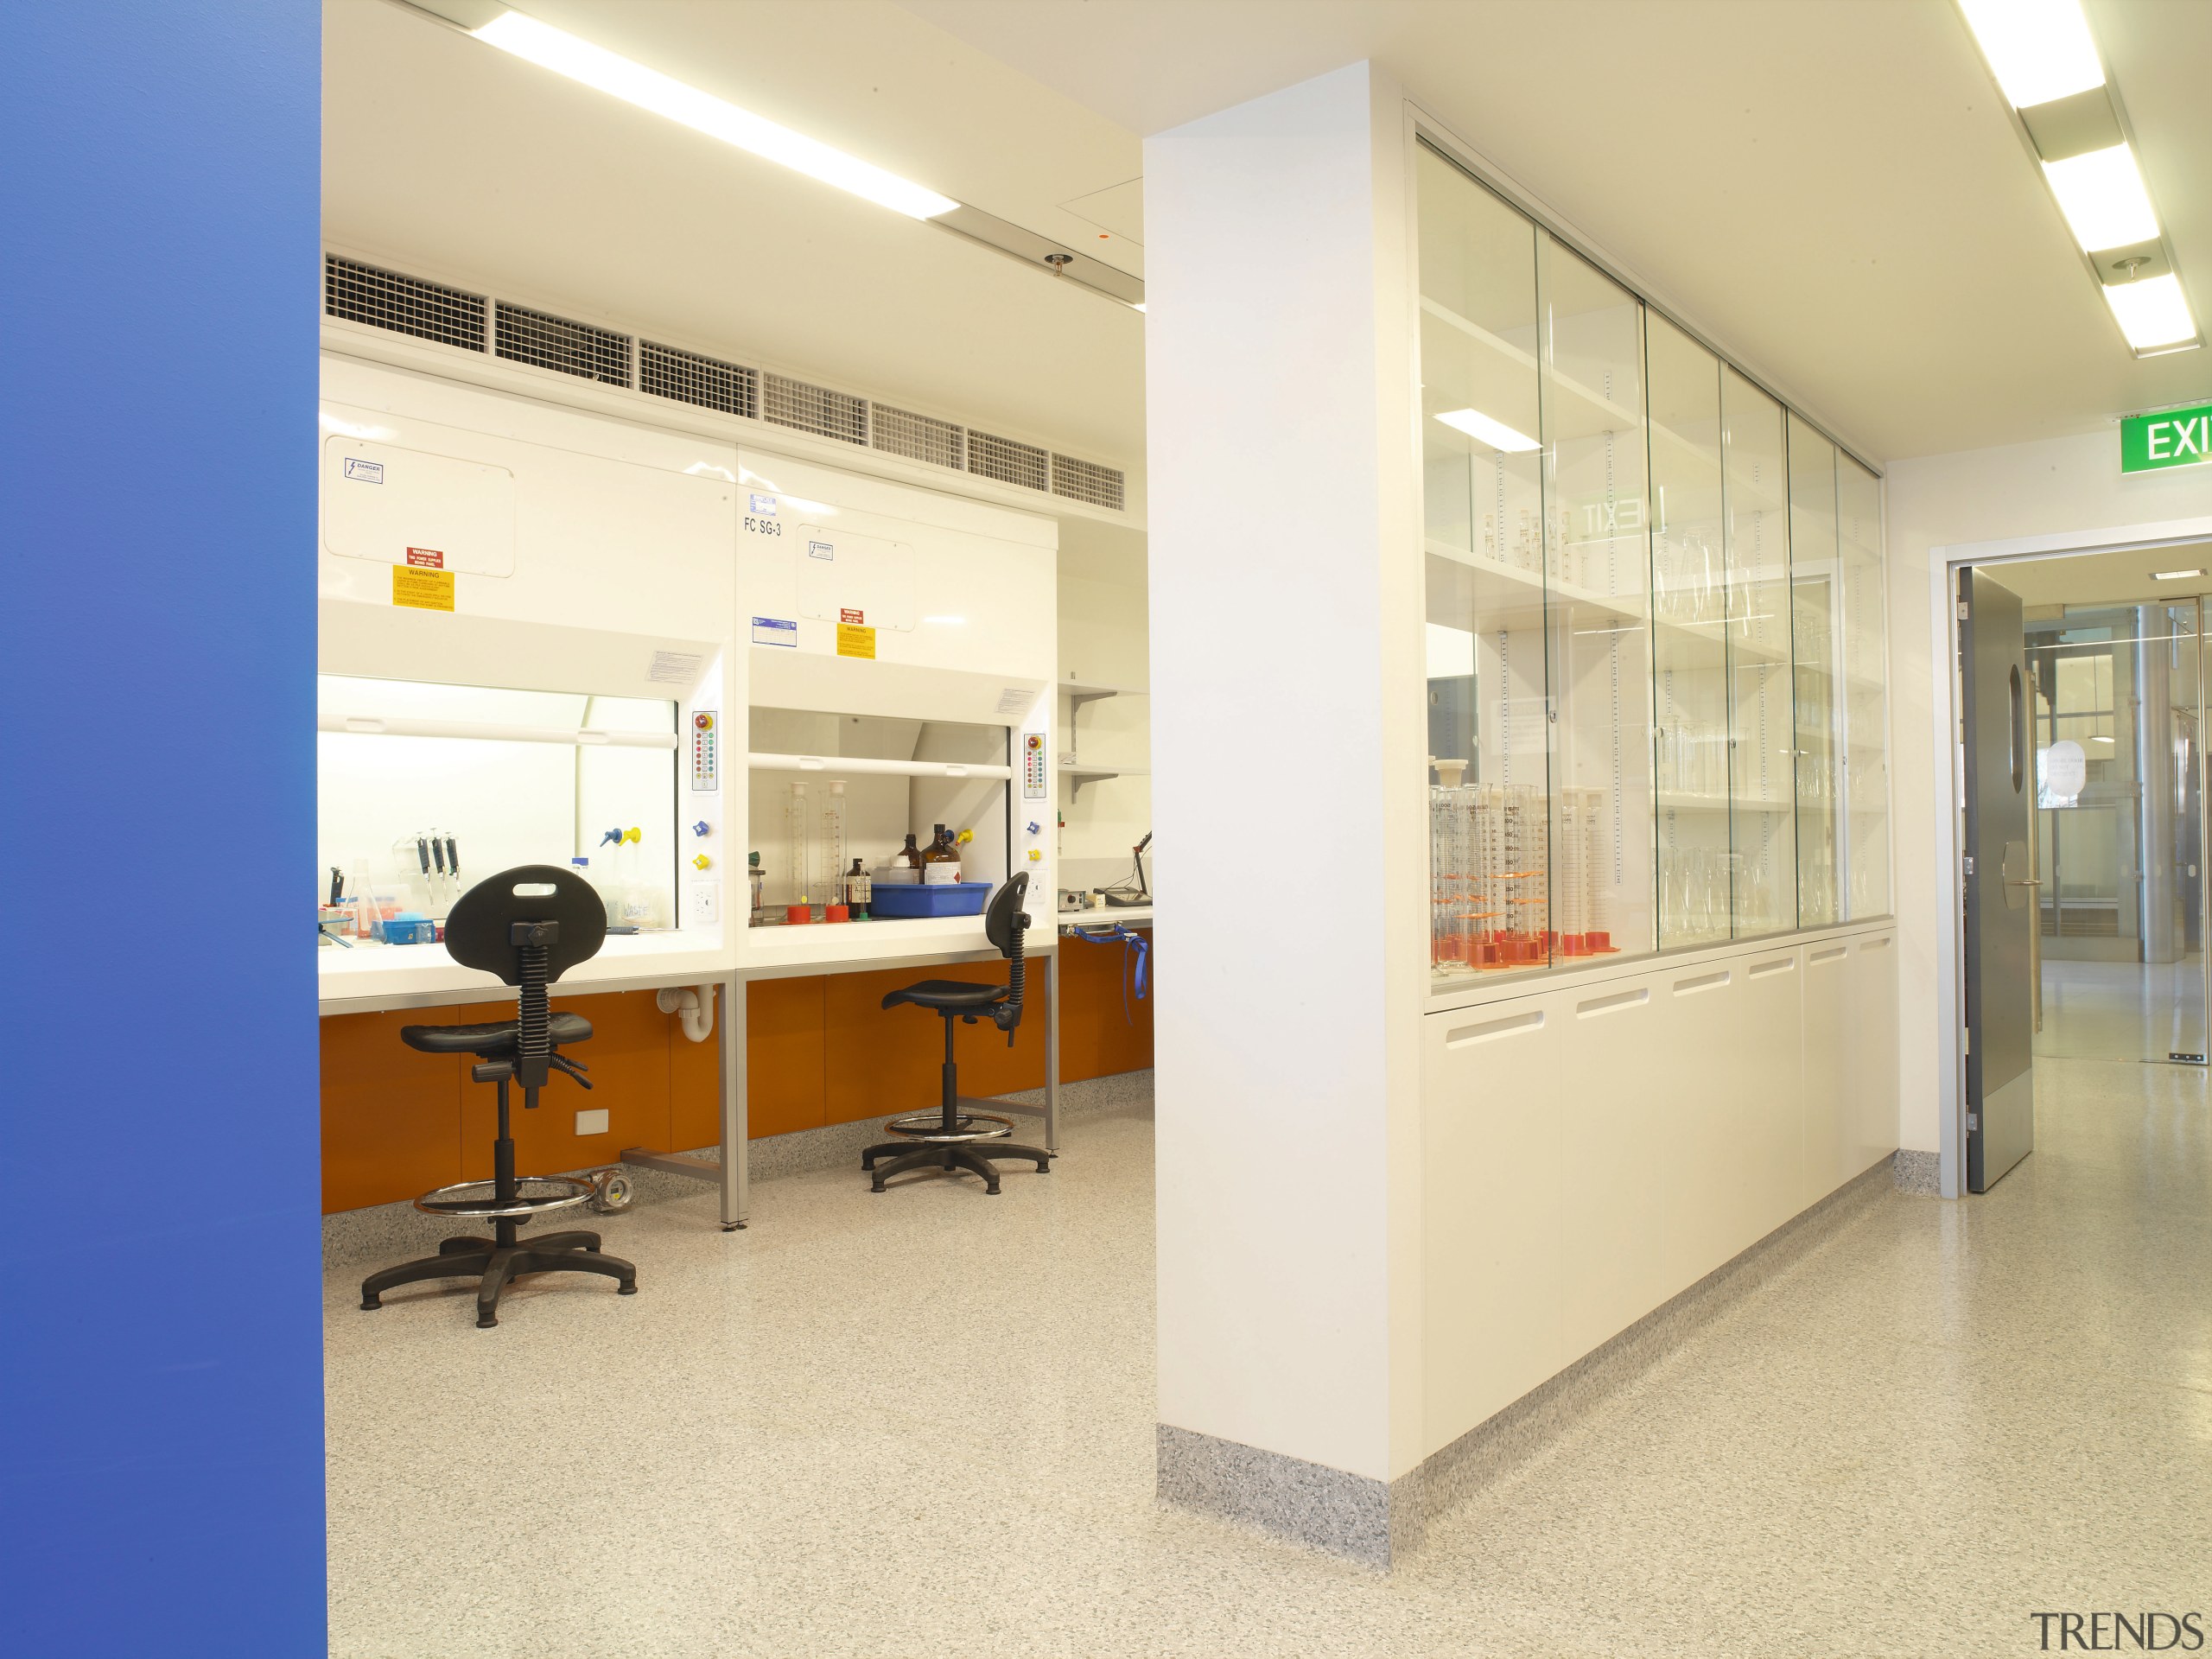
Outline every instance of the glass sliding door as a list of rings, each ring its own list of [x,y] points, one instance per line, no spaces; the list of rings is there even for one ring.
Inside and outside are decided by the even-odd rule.
[[[1735,931],[1741,938],[1789,931],[1799,925],[1796,787],[1794,749],[1790,569],[1783,407],[1730,367],[1724,367],[1721,385],[1732,772],[1731,810],[1736,861]]]
[[[1660,941],[1663,949],[1725,940],[1732,935],[1737,865],[1731,833],[1731,735],[1727,639],[1728,583],[1723,539],[1720,360],[1659,315],[1649,319],[1649,444],[1653,509],[1652,586]]]
[[[1789,417],[1791,633],[1794,662],[1796,806],[1798,855],[1798,925],[1809,928],[1841,919],[1838,828],[1841,771],[1839,734],[1841,609],[1837,539],[1835,448],[1833,444],[1792,412]]]
[[[1546,601],[1548,542],[1544,514],[1535,225],[1426,148],[1419,156],[1420,366],[1431,784],[1431,969],[1439,981],[1548,966],[1551,959],[1550,771],[1553,727],[1548,692]]]
[[[1549,835],[1552,860],[1551,945],[1555,960],[1649,953],[1654,947],[1650,583],[1642,308],[1632,296],[1548,235],[1543,238],[1538,278],[1543,318],[1542,431],[1546,464],[1546,569],[1549,674],[1554,735]]]

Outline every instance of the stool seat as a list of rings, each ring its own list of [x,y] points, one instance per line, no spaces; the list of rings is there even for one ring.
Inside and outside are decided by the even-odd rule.
[[[1006,1001],[1010,995],[1009,987],[1001,984],[933,980],[920,982],[889,994],[883,998],[880,1006],[886,1009],[901,1004],[911,1004],[933,1009],[962,1011],[987,1009]]]
[[[411,1026],[402,1028],[400,1039],[410,1046],[429,1053],[472,1052],[486,1060],[511,1058],[517,1052],[518,1020],[454,1026]],[[593,1029],[588,1019],[571,1012],[555,1012],[548,1020],[549,1040],[554,1047],[589,1039]]]

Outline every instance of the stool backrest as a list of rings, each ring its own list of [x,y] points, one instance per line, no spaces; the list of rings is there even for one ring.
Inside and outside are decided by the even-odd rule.
[[[444,943],[451,957],[462,965],[488,972],[512,986],[522,983],[522,951],[513,941],[516,923],[557,922],[558,938],[545,946],[547,981],[598,954],[606,936],[606,913],[602,899],[589,883],[569,869],[538,865],[512,868],[476,883],[455,902],[446,923]]]
[[[1025,941],[1030,918],[1021,909],[1029,880],[1027,871],[1015,873],[993,896],[985,916],[986,938],[1009,959],[1008,998],[992,1010],[995,1023],[1010,1035],[1020,1020],[1025,985]]]

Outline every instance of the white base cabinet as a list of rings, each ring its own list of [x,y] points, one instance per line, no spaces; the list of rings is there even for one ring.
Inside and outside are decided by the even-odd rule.
[[[1896,947],[1892,925],[1741,945],[1618,974],[1590,975],[1424,1019],[1424,1440],[1440,1450],[1889,1154],[1896,1144]]]

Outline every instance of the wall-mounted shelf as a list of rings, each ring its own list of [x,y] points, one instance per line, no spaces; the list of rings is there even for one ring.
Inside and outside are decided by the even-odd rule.
[[[1060,768],[1058,776],[1070,783],[1071,798],[1078,798],[1083,785],[1122,776],[1147,775],[1147,770],[1140,768],[1100,768],[1077,766]]]
[[[1087,702],[1124,695],[1142,695],[1141,689],[1071,680],[1056,682],[1056,690],[1070,698],[1071,720],[1075,711]]]

